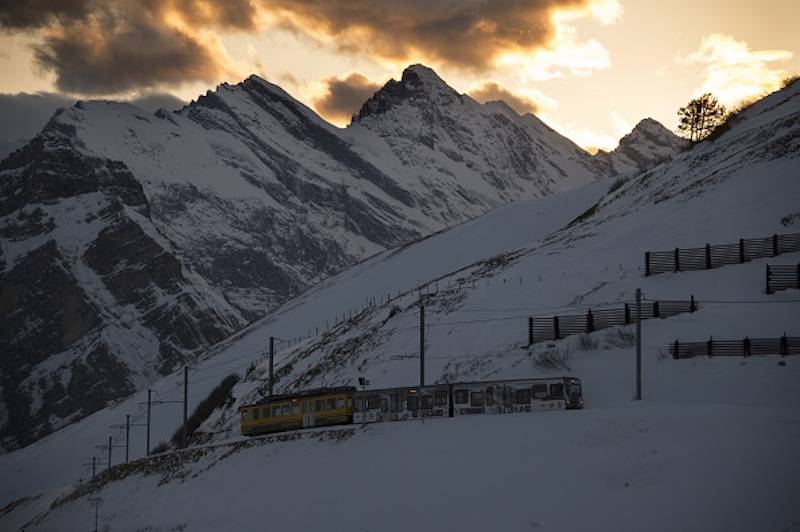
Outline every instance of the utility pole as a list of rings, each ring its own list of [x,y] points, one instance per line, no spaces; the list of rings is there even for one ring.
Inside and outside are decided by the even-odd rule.
[[[99,506],[102,501],[99,497],[89,498],[89,502],[93,503],[94,509],[94,532],[98,532],[99,518]]]
[[[126,432],[125,455],[125,463],[127,464],[129,461],[129,450],[130,428],[130,414],[126,414]]]
[[[421,293],[420,295],[420,386],[425,386],[425,309]]]
[[[275,337],[270,335],[269,342],[269,397],[272,397],[273,393],[274,373],[274,343]]]
[[[184,385],[183,408],[183,413],[182,436],[182,446],[186,448],[186,440],[188,409],[188,373],[189,369],[188,365],[184,367]]]
[[[150,456],[150,437],[151,415],[151,400],[152,390],[148,388],[147,395],[147,410],[146,447],[146,456]]]
[[[112,448],[112,436],[108,436],[108,466],[109,470],[111,468]]]
[[[641,336],[641,289],[637,287],[635,296],[636,300],[636,400],[642,400],[642,370],[641,349],[642,345]]]
[[[92,479],[93,481],[96,475],[96,457],[93,456],[92,459]]]

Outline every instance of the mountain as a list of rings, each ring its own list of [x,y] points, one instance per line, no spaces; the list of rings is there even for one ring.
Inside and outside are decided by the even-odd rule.
[[[412,65],[404,71],[400,81],[392,80],[365,102],[347,131],[362,155],[399,172],[403,172],[427,191],[429,196],[463,198],[465,202],[493,206],[524,197],[539,197],[595,180],[599,173],[590,156],[570,141],[545,125],[531,114],[520,116],[503,103],[480,104],[467,95],[460,94],[443,82],[434,71],[421,65]],[[384,142],[375,147],[374,139],[376,135]],[[457,217],[457,211],[451,208],[448,217]]]
[[[82,102],[56,113],[38,136],[0,163],[0,330],[1,368],[0,445],[7,450],[26,444],[127,395],[188,362],[251,321],[331,275],[371,255],[468,220],[513,200],[540,197],[593,181],[604,175],[585,152],[529,114],[521,117],[501,104],[482,105],[448,87],[431,69],[415,64],[404,71],[401,81],[391,81],[366,102],[356,121],[345,130],[332,126],[280,88],[254,75],[235,85],[223,84],[178,111],[149,113],[128,104],[102,101]]]
[[[638,123],[631,132],[623,137],[616,148],[610,152],[599,151],[595,156],[595,161],[609,172],[622,176],[637,174],[674,157],[689,145],[688,141],[680,138],[654,119],[646,118]]]
[[[108,527],[216,530],[234,523],[245,530],[263,525],[263,514],[250,511],[265,499],[281,510],[272,517],[281,529],[345,528],[406,530],[424,522],[440,528],[560,529],[569,515],[570,529],[642,530],[708,530],[710,521],[729,531],[784,528],[795,520],[800,474],[797,382],[800,366],[789,356],[669,358],[671,342],[796,336],[797,292],[763,293],[764,264],[797,264],[800,252],[707,270],[643,277],[644,251],[731,243],[748,238],[800,231],[800,84],[796,83],[753,104],[718,138],[698,144],[605,194],[607,182],[593,183],[565,193],[515,203],[419,241],[381,253],[321,283],[214,347],[192,369],[189,388],[192,409],[230,372],[241,376],[230,397],[202,424],[192,447],[144,458],[143,428],[132,429],[131,465],[114,448],[113,467],[89,482],[84,464],[111,435],[119,445],[125,434],[109,427],[136,413],[146,394],[142,391],[23,449],[0,456],[0,476],[19,480],[0,485],[0,505],[9,503],[0,517],[3,528],[55,529],[90,518],[91,501],[101,498],[100,516]],[[238,433],[238,406],[265,397],[267,364],[263,348],[271,336],[304,339],[281,345],[275,359],[277,392],[358,382],[364,376],[372,387],[414,385],[419,379],[419,299],[425,302],[426,379],[429,383],[571,374],[582,379],[585,411],[425,420],[296,432],[243,440]],[[572,315],[629,302],[639,287],[647,307],[655,300],[696,298],[697,312],[643,322],[642,360],[644,401],[635,401],[635,344],[632,326],[621,326],[527,346],[528,316]],[[179,405],[154,411],[152,441],[166,440],[177,427]],[[151,385],[160,398],[177,399],[183,392],[174,373]],[[327,319],[332,326],[308,337],[307,330]],[[220,504],[220,485],[237,492]],[[662,504],[667,497],[685,512]],[[396,500],[408,503],[398,513]]]
[[[21,139],[13,140],[8,140],[0,139],[0,159],[4,158],[14,151],[20,148],[26,144],[26,141]]]

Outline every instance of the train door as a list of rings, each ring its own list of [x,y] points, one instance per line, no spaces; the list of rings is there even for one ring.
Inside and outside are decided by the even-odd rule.
[[[314,427],[314,421],[315,423],[313,407],[314,405],[312,400],[307,399],[303,403],[303,427]]]

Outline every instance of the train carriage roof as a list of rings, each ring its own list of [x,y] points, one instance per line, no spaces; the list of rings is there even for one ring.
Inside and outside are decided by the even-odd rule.
[[[294,393],[275,395],[265,398],[262,402],[243,405],[239,409],[265,405],[272,403],[290,400],[297,400],[312,397],[332,395],[336,395],[344,393],[352,393],[356,391],[356,388],[352,386],[340,386],[338,387],[318,388],[306,390]]]

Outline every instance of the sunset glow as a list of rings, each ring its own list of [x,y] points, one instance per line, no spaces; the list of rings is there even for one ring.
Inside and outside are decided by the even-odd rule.
[[[128,98],[152,91],[170,93],[188,101],[222,81],[237,82],[254,72],[275,82],[338,126],[345,126],[358,107],[357,97],[397,76],[407,64],[421,62],[434,68],[448,83],[461,92],[473,92],[488,83],[500,90],[517,110],[534,109],[542,119],[586,148],[612,149],[626,127],[649,115],[674,129],[677,108],[693,96],[712,91],[728,108],[776,89],[784,78],[800,70],[794,33],[788,22],[796,13],[792,2],[780,0],[761,10],[749,2],[673,2],[669,7],[640,0],[539,0],[522,4],[503,2],[438,3],[423,9],[414,2],[352,2],[334,7],[335,3],[242,0],[228,4],[204,1],[151,3],[139,10],[124,2],[80,3],[88,12],[54,13],[33,21],[11,12],[0,37],[0,64],[5,74],[0,82],[0,92],[58,92],[68,96]],[[346,98],[341,104],[328,100],[337,94]],[[139,62],[159,66],[144,71]]]

